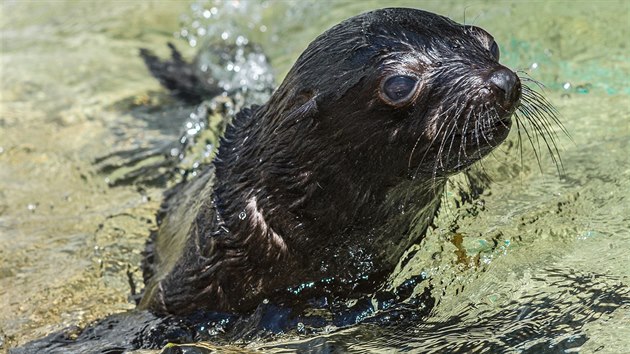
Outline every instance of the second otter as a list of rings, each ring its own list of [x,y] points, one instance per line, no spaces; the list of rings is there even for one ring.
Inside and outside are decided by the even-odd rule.
[[[509,134],[512,114],[519,108],[522,88],[518,75],[499,63],[499,49],[492,36],[478,27],[461,25],[441,16],[414,9],[391,8],[373,11],[348,19],[320,35],[305,50],[267,104],[242,111],[224,134],[214,165],[200,177],[169,192],[159,232],[148,248],[146,290],[140,306],[161,313],[185,314],[200,309],[233,312],[249,312],[266,297],[281,301],[283,291],[310,288],[310,294],[328,294],[348,298],[373,291],[391,272],[406,248],[421,240],[436,211],[448,176],[469,167],[499,145]]]

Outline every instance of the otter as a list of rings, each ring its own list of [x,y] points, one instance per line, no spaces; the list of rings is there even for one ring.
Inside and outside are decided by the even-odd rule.
[[[414,299],[409,296],[416,284],[414,279],[405,282],[390,296],[379,290],[409,247],[420,242],[436,214],[449,177],[470,168],[505,140],[514,122],[536,149],[539,138],[548,148],[553,160],[558,160],[552,125],[562,127],[552,106],[541,95],[524,84],[536,81],[519,75],[499,63],[499,47],[490,34],[478,27],[458,24],[445,17],[416,9],[386,8],[349,18],[323,33],[310,44],[266,103],[241,110],[227,128],[213,162],[196,176],[166,191],[162,210],[158,213],[159,229],[148,239],[144,264],[145,288],[137,310],[110,315],[78,331],[70,328],[11,350],[15,353],[53,353],[120,352],[127,349],[161,348],[168,343],[187,343],[203,340],[216,340],[209,328],[228,333],[227,338],[246,338],[250,329],[277,332],[304,322],[314,328],[332,323],[343,327],[366,319],[362,304],[406,300],[404,318],[413,321],[423,318],[435,303],[428,291]],[[141,54],[152,73],[177,97],[189,103],[218,93],[216,83],[187,63],[172,46],[172,61],[163,61],[144,50]],[[332,320],[316,311],[329,306]],[[402,318],[385,314],[384,323]]]
[[[138,307],[160,314],[184,315],[199,310],[239,313],[250,312],[265,299],[290,302],[296,297],[325,295],[349,299],[373,292],[393,270],[405,250],[422,239],[436,212],[448,177],[465,170],[496,148],[508,136],[515,112],[536,117],[549,113],[533,104],[543,99],[524,86],[516,73],[499,63],[499,47],[491,35],[479,27],[458,24],[448,18],[416,9],[388,8],[364,13],[344,21],[318,36],[304,51],[267,103],[242,110],[224,133],[214,162],[201,176],[168,191],[160,218],[160,228],[148,243],[145,267],[145,291]],[[529,97],[535,97],[534,103],[523,102]]]

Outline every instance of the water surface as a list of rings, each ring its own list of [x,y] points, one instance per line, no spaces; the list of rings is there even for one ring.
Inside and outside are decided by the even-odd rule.
[[[564,169],[561,176],[543,148],[539,165],[531,147],[524,144],[522,162],[515,136],[483,164],[495,181],[475,205],[455,206],[455,195],[444,196],[447,205],[409,263],[391,277],[394,285],[415,274],[429,274],[438,304],[426,321],[389,327],[361,325],[312,338],[281,336],[272,343],[248,343],[248,347],[279,351],[305,347],[345,351],[473,351],[551,352],[622,353],[630,346],[630,63],[627,40],[630,35],[630,4],[621,1],[519,2],[393,1],[387,4],[419,7],[488,29],[501,46],[503,63],[513,68],[524,70],[547,86],[547,95],[557,108],[572,139],[558,135]],[[377,1],[343,1],[251,3],[250,11],[233,11],[223,17],[204,16],[204,10],[228,6],[217,2],[42,2],[4,1],[0,8],[0,167],[0,348],[6,349],[71,325],[82,325],[109,314],[133,309],[129,280],[140,281],[139,265],[145,238],[156,228],[154,216],[161,199],[162,188],[110,187],[92,164],[98,157],[126,148],[138,148],[151,139],[177,138],[185,111],[147,121],[130,114],[137,107],[157,107],[169,99],[150,76],[136,53],[141,46],[166,56],[166,41],[173,41],[190,58],[205,35],[198,28],[239,33],[264,46],[280,80],[297,56],[316,35],[344,18],[382,5]]]

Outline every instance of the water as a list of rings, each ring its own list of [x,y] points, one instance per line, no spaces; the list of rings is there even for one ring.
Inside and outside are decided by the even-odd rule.
[[[630,66],[627,44],[630,28],[630,5],[622,0],[589,2],[477,2],[465,5],[455,1],[437,2],[395,1],[388,5],[416,6],[488,29],[500,44],[505,65],[526,71],[547,86],[547,95],[557,108],[572,139],[560,136],[564,173],[559,177],[547,153],[541,153],[540,168],[530,147],[525,146],[521,163],[518,148],[507,143],[483,164],[495,181],[476,204],[456,207],[454,195],[445,197],[450,206],[442,210],[435,225],[409,262],[391,277],[394,285],[416,274],[430,274],[437,305],[427,320],[390,326],[362,325],[314,337],[281,336],[271,343],[249,342],[248,347],[282,351],[308,347],[344,351],[472,351],[589,352],[624,353],[630,344],[630,145]],[[0,8],[1,64],[0,157],[0,348],[6,349],[71,325],[83,325],[106,315],[131,309],[129,279],[140,280],[139,264],[145,239],[155,227],[154,215],[160,203],[162,188],[125,186],[110,188],[93,163],[97,158],[116,151],[140,148],[149,141],[175,140],[190,111],[181,107],[156,115],[150,114],[172,103],[146,71],[136,52],[144,46],[166,57],[166,41],[173,41],[190,59],[209,32],[224,28],[235,42],[239,36],[261,45],[272,60],[277,79],[282,77],[310,39],[344,18],[381,5],[377,1],[296,3],[284,2],[253,3],[247,8],[210,2],[3,2]],[[217,5],[222,18],[203,15]],[[207,27],[213,21],[219,21],[220,27]]]

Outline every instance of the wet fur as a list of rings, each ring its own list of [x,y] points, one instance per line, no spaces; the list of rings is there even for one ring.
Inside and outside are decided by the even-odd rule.
[[[185,203],[176,195],[167,200],[164,223],[148,253],[154,262],[147,262],[147,289],[140,307],[163,313],[186,313],[199,309],[232,312],[248,312],[266,297],[282,302],[291,297],[282,294],[301,284],[320,284],[308,296],[329,295],[349,298],[373,291],[393,269],[406,248],[421,240],[436,211],[448,176],[465,169],[494,149],[509,133],[511,111],[504,111],[494,103],[496,92],[480,94],[486,73],[502,67],[487,49],[492,38],[482,30],[456,24],[449,19],[418,10],[384,9],[354,17],[321,34],[305,51],[267,104],[242,111],[225,133],[213,166],[205,174],[212,182],[179,187],[190,196]],[[379,99],[377,88],[384,75],[415,69],[423,84],[413,104],[403,107],[389,107]],[[549,136],[547,101],[526,90],[521,116],[534,118],[534,129]],[[171,82],[175,87],[188,87],[189,79],[180,84]]]

